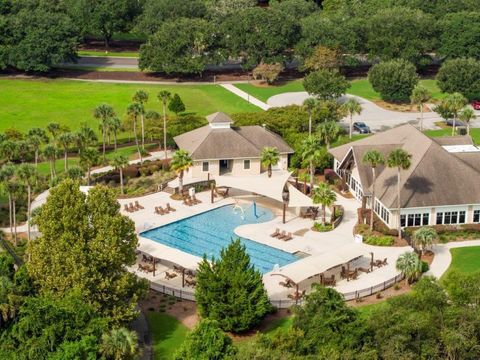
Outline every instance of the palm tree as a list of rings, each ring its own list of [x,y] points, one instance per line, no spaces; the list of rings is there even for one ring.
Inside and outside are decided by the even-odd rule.
[[[78,156],[81,157],[82,150],[83,150],[87,147],[94,145],[94,143],[98,140],[94,130],[89,127],[84,122],[80,128],[78,132],[74,135],[74,139],[76,143],[78,150]]]
[[[121,130],[122,126],[120,119],[117,116],[113,116],[115,117],[110,118],[107,125],[108,131],[113,133],[114,139],[114,150],[117,150],[117,135],[120,130]]]
[[[136,102],[142,104],[143,109],[144,108],[147,101],[148,101],[149,97],[148,93],[146,91],[142,90],[137,90],[132,99],[133,102]],[[140,114],[141,120],[141,135],[142,147],[144,150],[145,146],[145,126],[144,122],[145,118],[145,113],[144,111]]]
[[[333,205],[337,198],[335,192],[331,190],[330,186],[326,183],[322,181],[313,191],[313,203],[322,205],[322,225],[326,225],[326,207],[329,207]]]
[[[47,127],[48,133],[49,131],[52,136],[54,144],[55,143],[56,143],[57,136],[61,133],[62,129],[61,125],[60,124],[55,122],[50,122],[52,123],[47,124]]]
[[[301,149],[301,156],[304,163],[308,163],[310,175],[310,193],[313,189],[314,183],[314,177],[315,169],[316,165],[320,163],[324,158],[324,153],[320,144],[319,140],[313,136],[309,136],[302,142]]]
[[[355,98],[350,98],[342,105],[342,109],[348,114],[350,119],[349,130],[349,138],[352,139],[353,127],[353,116],[357,114],[360,115],[362,111],[362,108],[360,102]]]
[[[3,165],[0,169],[0,182],[2,193],[6,194],[8,198],[9,210],[9,217],[10,233],[13,234],[13,201],[14,195],[13,197],[14,187],[13,189],[14,181],[15,167],[12,163],[8,163]],[[16,246],[16,235],[14,238]]]
[[[93,115],[95,119],[100,120],[100,123],[102,130],[103,156],[103,161],[104,163],[106,159],[105,155],[106,149],[106,131],[108,122],[111,118],[115,116],[114,108],[107,104],[101,104],[94,109],[94,111]]]
[[[401,240],[401,229],[400,216],[401,206],[401,170],[407,170],[411,165],[411,155],[402,149],[399,148],[392,151],[389,155],[387,161],[387,166],[391,168],[397,168],[397,217],[398,227],[397,225],[398,233],[398,239]]]
[[[178,174],[179,178],[179,190],[181,194],[183,191],[183,182],[184,172],[189,170],[188,169],[192,166],[193,162],[191,157],[189,153],[185,150],[177,150],[173,155],[171,163],[171,168]]]
[[[420,228],[413,233],[413,240],[416,248],[420,247],[421,249],[421,253],[424,254],[426,248],[430,247],[438,238],[438,235],[435,229],[431,227],[430,227],[425,226]]]
[[[19,152],[19,148],[18,143],[12,140],[8,139],[9,140],[5,140],[0,143],[0,158],[6,159],[8,163],[9,162],[13,162],[17,156]]]
[[[374,215],[375,193],[376,173],[376,169],[379,165],[383,165],[385,162],[383,155],[377,150],[368,150],[364,155],[362,161],[365,164],[370,166],[372,170],[372,192],[371,201],[370,224],[370,229],[373,230]]]
[[[33,148],[35,152],[35,166],[38,166],[38,160],[40,148],[42,144],[48,143],[49,139],[47,134],[45,130],[40,128],[33,128],[29,130],[27,134],[28,140]]]
[[[327,149],[329,149],[331,144],[339,138],[337,137],[341,134],[341,129],[339,125],[334,121],[328,121],[322,123],[318,125],[317,129],[317,133],[320,141],[324,143],[326,145]]]
[[[475,119],[476,119],[476,115],[473,109],[468,107],[463,109],[459,116],[459,119],[466,124],[467,128],[467,135],[470,135],[470,122]]]
[[[261,156],[261,164],[266,167],[267,167],[268,175],[269,179],[272,175],[272,166],[273,166],[277,165],[280,159],[280,155],[278,149],[275,147],[265,147],[262,149]]]
[[[421,85],[417,85],[413,90],[411,96],[410,95],[411,102],[412,104],[417,106],[417,107],[420,111],[421,116],[420,119],[420,131],[423,131],[423,110],[424,106],[431,98],[431,94],[429,90],[423,86]]]
[[[58,141],[59,145],[63,147],[64,153],[64,170],[67,171],[68,169],[68,149],[70,145],[74,142],[74,136],[72,133],[66,132],[67,133],[63,133],[58,137]]]
[[[396,263],[396,269],[402,273],[405,277],[408,283],[410,284],[419,277],[422,272],[422,263],[418,255],[414,252],[405,252],[398,257]]]
[[[317,99],[316,99],[312,97],[305,99],[303,103],[303,108],[306,112],[307,111],[309,118],[309,135],[311,135],[312,131],[312,119],[313,113],[318,103]]]
[[[171,94],[168,90],[163,90],[158,93],[158,97],[161,102],[162,102],[163,106],[163,142],[165,154],[165,159],[167,159],[167,138],[166,127],[167,129],[166,120],[166,109],[167,103],[170,99],[171,98]]]
[[[104,333],[101,338],[100,351],[105,358],[111,360],[125,360],[134,359],[137,352],[138,342],[136,333],[130,331],[125,328],[117,328],[112,330],[108,333]]]
[[[153,142],[155,134],[153,133],[159,132],[159,148],[160,150],[162,147],[161,141],[162,136],[160,136],[163,132],[163,131],[160,126],[157,126],[158,119],[159,121],[161,117],[158,112],[153,110],[149,110],[146,114],[145,117],[147,121],[147,128],[149,128],[151,132],[151,137]]]
[[[465,106],[468,102],[468,100],[460,93],[456,92],[446,96],[443,101],[444,106],[453,114],[452,136],[455,135],[456,127],[456,121],[458,118],[459,113]]]
[[[39,175],[38,174],[37,168],[33,165],[25,163],[18,166],[16,170],[16,175],[19,181],[23,183],[23,184],[27,189],[27,238],[30,243],[31,237],[31,206],[32,188],[33,184],[37,181]]]
[[[57,148],[52,144],[47,144],[43,150],[43,154],[45,158],[49,161],[50,166],[50,170],[51,180],[53,180],[56,176],[56,166]]]
[[[128,159],[125,155],[118,153],[119,154],[114,154],[114,155],[111,161],[111,165],[117,170],[119,170],[120,180],[121,194],[123,195],[124,194],[123,175],[123,168],[127,166],[129,164]]]
[[[136,146],[139,157],[141,163],[143,162],[142,155],[139,145],[138,140],[137,131],[136,129],[137,119],[140,114],[144,113],[144,109],[142,104],[138,103],[133,103],[128,106],[127,110],[127,114],[133,119],[133,128]]]
[[[90,185],[91,173],[91,168],[98,163],[99,158],[99,154],[97,148],[93,148],[89,147],[91,148],[86,148],[82,153],[80,160],[80,163],[83,168],[87,171],[87,185]]]

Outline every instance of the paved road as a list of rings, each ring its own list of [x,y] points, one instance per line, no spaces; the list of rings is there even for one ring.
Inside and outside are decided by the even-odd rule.
[[[83,56],[79,58],[77,63],[73,63],[63,64],[64,66],[73,67],[96,67],[111,68],[134,69],[138,69],[138,58],[122,57],[111,57],[89,56]]]
[[[384,109],[372,102],[363,98],[351,95],[347,95],[340,100],[343,101],[350,97],[356,98],[360,103],[363,109],[361,114],[353,117],[353,121],[363,121],[374,131],[382,131],[401,124],[408,123],[417,124],[420,118],[420,112],[397,112]],[[308,92],[291,92],[277,95],[270,97],[266,103],[272,107],[278,107],[290,105],[301,105],[305,99],[309,97]],[[439,128],[433,123],[444,120],[438,114],[432,111],[424,114],[424,129],[435,129]],[[472,127],[480,127],[480,111],[477,111],[477,120],[472,122]],[[344,124],[349,124],[349,118],[347,117],[343,119]]]

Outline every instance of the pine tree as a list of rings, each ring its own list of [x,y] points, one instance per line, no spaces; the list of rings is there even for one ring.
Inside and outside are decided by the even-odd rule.
[[[262,281],[262,276],[253,266],[250,262],[250,258],[244,245],[238,239],[233,241],[227,248],[222,249],[220,259],[213,259],[209,262],[205,256],[200,264],[197,274],[196,300],[200,315],[204,318],[218,321],[220,327],[225,331],[240,332],[248,330],[259,323],[272,308]]]
[[[178,94],[174,94],[173,98],[170,101],[168,107],[169,110],[173,112],[178,116],[178,114],[185,111],[185,106],[183,102]]]

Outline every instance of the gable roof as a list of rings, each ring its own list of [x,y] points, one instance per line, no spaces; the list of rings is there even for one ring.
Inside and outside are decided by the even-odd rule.
[[[264,147],[275,147],[279,150],[280,154],[289,154],[294,152],[283,139],[278,135],[260,126],[253,126],[221,128],[213,128],[208,125],[175,137],[174,140],[180,148],[188,151],[194,160],[232,159],[237,158],[259,158],[261,152]]]
[[[409,169],[401,171],[401,207],[420,207],[480,203],[480,171],[469,164],[476,157],[476,163],[480,161],[480,153],[457,156],[445,150],[440,144],[452,144],[453,141],[437,141],[428,137],[411,125],[405,125],[335,148],[330,151],[338,161],[342,161],[349,156],[353,156],[365,194],[371,193],[372,183],[371,169],[362,163],[363,154],[368,150],[375,149],[379,151],[386,157],[392,149],[401,148],[411,155],[411,165]],[[377,167],[376,197],[388,208],[394,208],[398,207],[397,192],[397,168]],[[462,156],[469,157],[469,162],[462,160]],[[458,139],[464,144],[471,140]]]

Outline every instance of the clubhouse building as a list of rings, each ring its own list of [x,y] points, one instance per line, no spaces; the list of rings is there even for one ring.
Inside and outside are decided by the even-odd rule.
[[[406,124],[330,150],[334,158],[334,170],[345,182],[355,198],[370,205],[372,201],[372,171],[370,166],[363,164],[362,160],[365,153],[373,149],[378,150],[386,159],[392,150],[400,148],[411,154],[411,165],[409,169],[401,171],[400,197],[401,201],[401,212],[400,221],[402,227],[433,225],[454,225],[480,223],[480,148],[474,145],[470,136],[461,136],[430,138],[411,125]],[[375,187],[374,212],[389,228],[396,228],[398,224],[397,169],[379,165],[376,170],[377,176]]]

